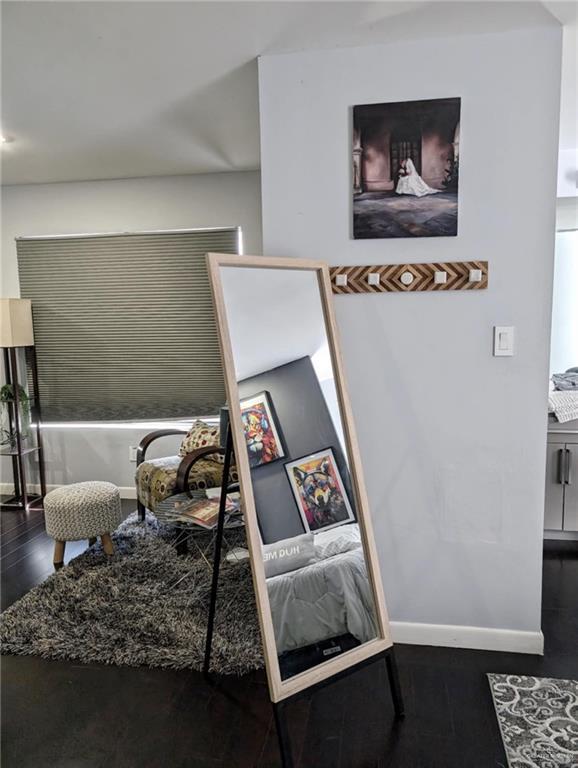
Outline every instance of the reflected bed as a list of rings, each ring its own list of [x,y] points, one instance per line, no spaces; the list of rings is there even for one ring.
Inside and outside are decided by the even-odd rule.
[[[300,569],[268,578],[267,583],[278,655],[349,633],[361,644],[375,637],[376,629],[372,613],[372,597],[361,542],[359,527],[356,523],[320,532],[315,535],[315,562]]]

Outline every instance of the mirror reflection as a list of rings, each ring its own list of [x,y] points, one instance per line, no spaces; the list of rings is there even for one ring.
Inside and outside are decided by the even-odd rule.
[[[315,270],[221,266],[220,270],[240,401],[232,406],[240,408],[261,540],[264,567],[281,677],[286,679],[377,637],[374,598],[368,575],[358,520],[354,486],[352,482],[318,278]]]

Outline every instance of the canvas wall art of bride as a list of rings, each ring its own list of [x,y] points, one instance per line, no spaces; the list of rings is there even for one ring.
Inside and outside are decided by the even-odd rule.
[[[460,98],[441,99],[362,105],[353,107],[353,238],[358,239],[412,237],[456,236],[458,229],[459,147],[460,135]]]

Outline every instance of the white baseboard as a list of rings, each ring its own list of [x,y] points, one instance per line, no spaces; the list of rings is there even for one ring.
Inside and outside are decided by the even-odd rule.
[[[533,632],[465,626],[445,625],[391,621],[392,637],[395,643],[461,648],[470,649],[543,655],[544,649],[544,638],[541,631]]]
[[[136,500],[137,496],[136,495],[136,488],[133,486],[126,487],[119,487],[120,495],[122,499],[131,499]]]
[[[119,487],[120,495],[122,499],[132,499],[136,500],[136,488],[132,485],[127,487]],[[14,487],[12,483],[0,483],[0,495],[12,495],[14,492]],[[40,493],[40,486],[31,484],[28,487],[29,493]],[[59,484],[47,484],[46,489],[48,492],[62,486]]]
[[[541,631],[534,632],[465,626],[392,621],[391,626],[392,638],[395,643],[446,647],[543,655],[544,645],[544,638]],[[119,487],[121,499],[137,499],[135,486]],[[0,483],[0,493],[4,495],[13,493],[13,485],[9,483]],[[47,485],[47,492],[59,486],[57,485]],[[30,486],[32,492],[40,492],[36,486]]]

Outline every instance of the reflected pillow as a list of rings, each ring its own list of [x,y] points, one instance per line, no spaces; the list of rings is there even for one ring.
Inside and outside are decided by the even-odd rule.
[[[315,554],[314,537],[312,533],[307,533],[302,535],[278,541],[274,543],[262,546],[263,559],[266,579],[304,567],[315,562]]]
[[[361,547],[361,535],[358,523],[353,523],[335,527],[325,531],[321,531],[315,534],[315,541],[314,539],[316,559],[321,560]]]
[[[220,446],[220,430],[218,425],[210,425],[200,420],[196,420],[182,441],[179,451],[180,456],[184,457],[188,454],[198,449],[213,445]],[[224,460],[224,456],[217,454],[211,454],[204,458],[223,464]]]
[[[567,390],[574,391],[578,389],[578,373],[570,371],[565,373],[555,374],[551,377],[556,390],[563,391]]]

